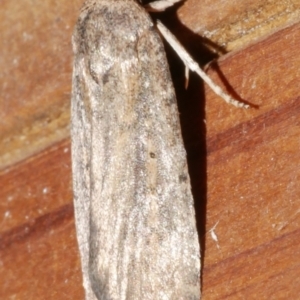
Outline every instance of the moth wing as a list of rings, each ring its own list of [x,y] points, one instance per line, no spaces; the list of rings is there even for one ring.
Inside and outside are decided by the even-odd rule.
[[[92,294],[91,287],[99,299],[199,299],[200,295],[200,253],[195,221],[194,205],[180,127],[176,99],[162,42],[145,10],[134,1],[100,1],[82,11],[74,35],[74,48],[75,54],[73,80],[72,113],[72,145],[76,224],[87,293]]]

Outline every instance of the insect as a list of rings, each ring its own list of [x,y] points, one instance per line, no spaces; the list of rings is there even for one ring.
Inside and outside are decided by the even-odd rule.
[[[72,101],[72,159],[75,215],[77,235],[81,258],[84,286],[87,300],[170,299],[198,300],[200,296],[200,250],[196,226],[194,206],[178,114],[176,99],[162,41],[152,20],[144,7],[137,0],[88,0],[84,4],[74,31],[73,40],[74,59]],[[201,74],[211,85],[211,81],[162,24],[158,23],[158,28],[177,52],[188,68]],[[147,5],[154,10],[162,10],[180,0],[167,1],[163,0]],[[226,95],[225,100],[237,106],[242,104]],[[220,95],[220,89],[214,87]]]

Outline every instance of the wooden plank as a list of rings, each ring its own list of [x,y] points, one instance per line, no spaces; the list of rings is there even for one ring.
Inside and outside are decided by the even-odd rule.
[[[1,299],[83,299],[82,281],[77,249],[73,217],[73,206],[68,204],[53,212],[45,215],[21,226],[5,233],[0,236],[0,256],[2,268],[0,270],[1,285],[0,294]]]
[[[0,208],[0,215],[4,217],[1,226],[1,232],[5,232],[51,212],[72,201],[72,195],[70,148],[69,139],[63,141],[24,161],[0,172],[0,181],[1,185],[0,194],[1,203]]]
[[[300,40],[300,23],[282,30],[262,41],[224,58],[220,63],[220,71],[228,81],[234,91],[244,99],[260,107],[246,111],[230,108],[209,91],[207,91],[206,123],[207,127],[207,185],[205,239],[202,243],[205,245],[203,279],[203,299],[297,299],[300,291],[299,284],[300,249],[299,245],[300,223],[300,189],[299,185],[300,175],[299,169],[300,157],[300,122],[300,96],[299,89],[300,71],[300,56],[297,50]],[[218,242],[213,240],[209,231],[217,223],[214,233],[218,236]]]
[[[70,140],[65,140],[26,160],[0,173],[0,181],[1,185],[0,194],[1,203],[0,214],[2,216],[0,238],[0,260],[1,264],[0,275],[1,286],[0,293],[0,299],[83,299],[83,293],[81,273],[74,223],[70,161]]]
[[[241,1],[237,0],[226,1],[216,0],[188,0],[180,8],[178,12],[179,18],[183,24],[193,32],[203,37],[207,38],[218,46],[221,46],[224,50],[229,51],[235,50],[241,47],[278,30],[280,28],[298,21],[300,17],[300,0],[274,0],[270,1],[252,0],[245,0]]]
[[[2,97],[0,99],[1,132],[0,139],[0,170],[40,151],[51,145],[68,137],[69,133],[69,103],[71,87],[71,63],[72,59],[71,36],[83,0],[39,1],[27,0],[19,1],[5,0],[1,2],[2,8],[0,12],[0,30],[2,34],[2,44],[0,48],[0,66],[2,71],[0,77]],[[207,42],[211,47],[221,51],[238,48],[257,38],[277,29],[278,27],[298,19],[300,14],[299,0],[271,1],[263,3],[259,0],[251,1],[189,0],[177,6],[179,20],[175,20],[176,10],[171,10],[168,14],[171,20],[167,22],[170,28],[189,50],[199,59],[205,55],[201,52],[203,40]]]
[[[298,47],[300,40],[299,23],[277,32],[265,39],[221,59],[218,68],[214,65],[215,72],[209,71],[215,80],[246,101],[257,105],[258,109],[242,110],[231,107],[224,103],[202,84],[198,78],[192,75],[188,91],[183,89],[183,74],[181,61],[172,69],[181,115],[184,137],[187,149],[203,252],[203,299],[296,299],[300,293],[299,276],[299,175],[299,82],[300,58]],[[79,261],[72,212],[72,192],[68,133],[71,62],[70,34],[82,1],[71,2],[62,1],[56,6],[49,0],[35,7],[30,0],[24,0],[21,4],[6,0],[2,13],[11,12],[9,20],[3,17],[1,22],[6,41],[11,36],[16,36],[11,47],[6,44],[0,49],[3,58],[0,62],[5,77],[1,77],[5,97],[0,100],[3,107],[1,129],[2,159],[0,178],[0,214],[2,218],[0,234],[0,260],[2,264],[0,298],[37,299],[83,299]],[[4,170],[3,167],[26,157],[31,153],[36,154]],[[213,240],[210,230],[217,224],[214,230],[219,242]],[[189,46],[199,38],[189,34]],[[185,5],[193,4],[196,13],[197,2],[190,0]],[[18,63],[14,69],[10,63],[15,58]],[[182,32],[175,26],[173,31],[182,36]],[[57,33],[58,28],[65,30],[61,35]],[[28,43],[28,31],[32,38]],[[202,100],[205,94],[206,106]]]
[[[48,147],[52,144],[69,136],[71,68],[72,55],[71,36],[82,0],[75,0],[71,2],[66,0],[58,1],[35,1],[29,0],[17,1],[5,0],[1,2],[0,25],[2,44],[0,48],[0,65],[2,71],[0,75],[1,89],[0,107],[1,105],[0,169],[19,161]]]

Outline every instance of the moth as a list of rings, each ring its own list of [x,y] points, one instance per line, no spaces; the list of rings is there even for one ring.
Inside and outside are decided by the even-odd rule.
[[[176,98],[162,41],[157,31],[157,27],[179,54],[187,67],[198,73],[205,74],[161,23],[155,25],[146,10],[138,0],[88,0],[84,4],[73,34],[74,65],[73,69],[71,113],[72,117],[72,162],[76,229],[81,259],[86,300],[148,300],[173,299],[200,300],[200,250],[195,218],[194,204],[180,126]],[[151,9],[162,10],[180,0],[163,0],[147,5]],[[239,105],[228,97],[227,101]]]

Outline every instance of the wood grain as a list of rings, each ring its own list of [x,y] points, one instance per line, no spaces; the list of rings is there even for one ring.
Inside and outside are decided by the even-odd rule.
[[[83,299],[81,271],[77,247],[73,212],[69,141],[63,141],[28,159],[0,173],[0,181],[1,185],[0,194],[1,204],[0,209],[1,221],[0,244],[0,259],[1,263],[0,274],[1,282],[0,299]]]
[[[69,135],[69,119],[71,72],[72,59],[71,36],[82,0],[72,1],[57,1],[49,0],[36,2],[32,0],[17,1],[5,0],[1,2],[0,21],[1,43],[0,52],[0,63],[2,72],[0,74],[1,90],[0,107],[1,127],[0,144],[0,169],[10,165],[44,149],[54,143],[62,140]]]
[[[300,57],[296,50],[300,40],[300,23],[275,33],[270,37],[229,56],[220,62],[220,68],[233,89],[241,98],[259,106],[258,109],[251,109],[247,111],[240,111],[227,107],[223,104],[216,105],[217,98],[208,90],[207,95],[206,119],[207,123],[207,189],[205,252],[203,278],[203,299],[297,299],[299,294],[299,257],[300,200],[299,178],[300,146],[299,133],[300,96],[298,83],[300,79]],[[218,243],[213,240],[209,231],[217,223],[214,231],[218,238]]]
[[[1,33],[0,62],[1,69],[0,78],[1,85],[0,112],[1,121],[0,150],[0,170],[42,150],[56,142],[65,139],[69,133],[69,107],[72,59],[71,36],[83,0],[46,0],[38,2],[31,0],[2,0],[0,15],[0,29]],[[254,1],[188,0],[177,6],[178,21],[175,20],[176,10],[171,9],[169,27],[197,59],[204,55],[200,51],[204,40],[211,49],[222,52],[239,48],[288,24],[297,21],[300,15],[300,0],[268,1],[252,0]]]
[[[198,0],[189,0],[184,3],[178,12],[179,17],[182,23],[188,28],[194,32],[208,39],[225,50],[230,51],[238,49],[245,45],[255,41],[267,35],[276,31],[280,28],[298,21],[300,17],[300,0],[273,0],[269,1],[251,0],[245,0],[241,1],[237,0],[226,1]]]
[[[300,42],[300,24],[293,13],[292,19],[276,18],[271,22],[273,4],[263,5],[264,12],[256,24],[273,24],[260,35],[258,31],[254,43],[249,45],[247,40],[230,34],[232,27],[226,25],[232,17],[232,5],[226,1],[204,1],[200,10],[198,1],[188,0],[179,10],[179,19],[196,33],[201,23],[208,30],[215,28],[209,10],[218,5],[223,24],[227,29],[225,45],[235,40],[243,48],[224,56],[216,63],[212,63],[207,70],[213,79],[238,98],[256,106],[248,110],[237,109],[224,103],[191,74],[189,88],[184,90],[183,66],[177,61],[171,67],[179,103],[182,125],[196,205],[203,259],[202,290],[204,300],[217,299],[297,299],[300,293],[299,274],[300,195],[299,180],[300,145],[299,108],[300,55],[298,50]],[[83,292],[73,216],[70,158],[70,147],[68,135],[71,64],[70,35],[82,1],[46,1],[38,4],[31,0],[19,2],[5,0],[0,20],[3,34],[0,63],[3,71],[0,78],[2,92],[1,107],[0,225],[1,299],[83,299]],[[185,36],[186,29],[176,23],[172,29],[197,58],[199,37],[192,33]],[[236,6],[234,11],[241,15],[256,11],[260,1],[253,1],[251,6]],[[284,12],[298,1],[281,1],[285,6]],[[198,18],[203,8],[206,18]],[[236,16],[236,23],[246,21]],[[172,17],[168,22],[172,26]]]

